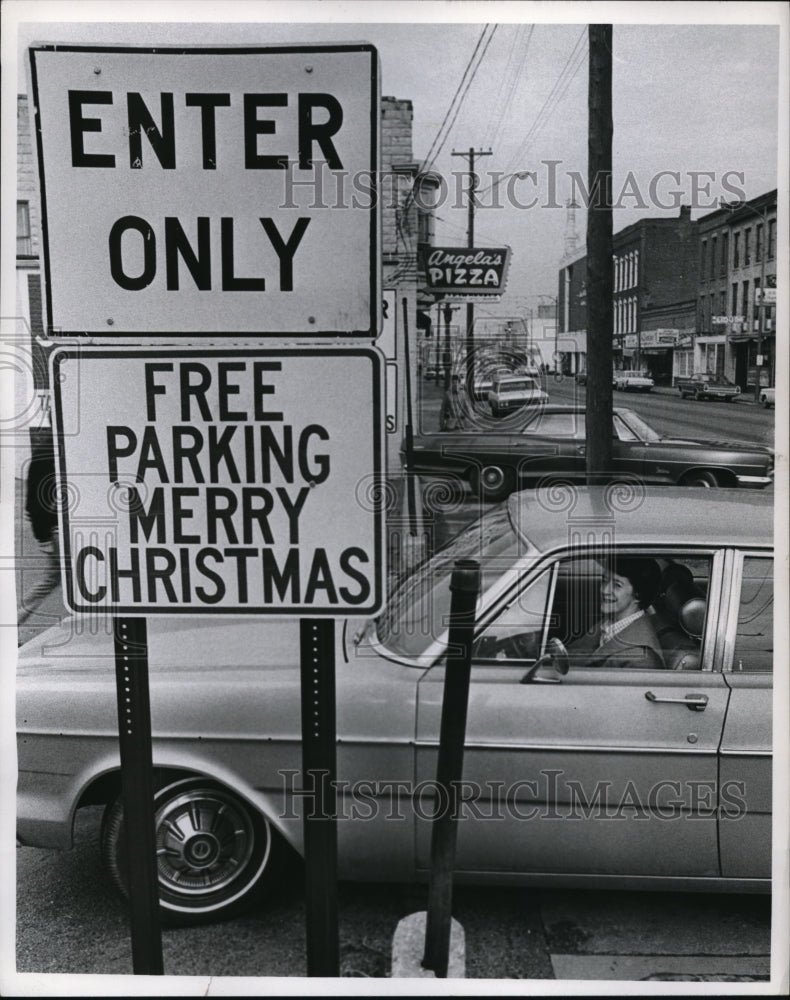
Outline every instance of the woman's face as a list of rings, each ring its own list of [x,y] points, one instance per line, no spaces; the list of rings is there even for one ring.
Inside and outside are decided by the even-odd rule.
[[[617,621],[639,610],[639,604],[630,580],[627,577],[604,571],[601,593],[601,604],[603,614]]]

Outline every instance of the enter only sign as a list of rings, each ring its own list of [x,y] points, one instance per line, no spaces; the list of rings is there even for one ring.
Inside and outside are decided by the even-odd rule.
[[[74,613],[102,610],[121,615],[188,612],[332,615],[347,613],[372,614],[381,607],[383,588],[383,495],[377,486],[382,476],[382,357],[372,348],[228,351],[133,349],[57,349],[51,360],[55,397],[59,474],[64,498],[62,526],[67,569],[66,604]],[[315,391],[325,383],[332,391]]]
[[[48,328],[60,335],[86,333],[105,336],[159,331],[161,335],[350,336],[376,338],[380,307],[378,232],[379,75],[376,49],[367,44],[257,48],[141,48],[39,45],[30,48],[31,91],[35,112],[35,141],[45,224],[42,234]]]

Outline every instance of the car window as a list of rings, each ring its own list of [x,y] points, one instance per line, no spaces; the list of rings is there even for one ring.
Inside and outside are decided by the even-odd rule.
[[[475,641],[473,656],[475,660],[515,661],[534,660],[540,653],[545,624],[551,571],[545,570],[519,593],[485,629]]]
[[[562,560],[559,565],[549,621],[548,637],[557,637],[568,649],[572,666],[587,668],[607,667],[652,668],[687,670],[701,670],[708,593],[713,557],[704,554],[650,553],[629,550],[619,554],[638,561],[643,567],[648,560],[654,564],[655,590],[648,594],[649,604],[641,610],[645,613],[607,643],[601,626],[614,624],[603,615],[604,559],[575,556]]]
[[[536,419],[532,420],[522,431],[526,434],[538,434],[551,436],[579,438],[585,436],[585,414],[575,412],[547,413],[543,412],[536,415]]]
[[[773,666],[773,560],[769,558],[747,557],[744,559],[733,663],[733,671],[771,671]]]

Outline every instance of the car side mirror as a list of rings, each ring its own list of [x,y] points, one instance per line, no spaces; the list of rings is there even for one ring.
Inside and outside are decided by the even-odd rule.
[[[559,683],[562,677],[569,672],[569,657],[566,647],[558,638],[550,638],[547,644],[546,653],[533,664],[520,679],[520,683]],[[549,667],[554,671],[555,676],[543,677],[538,676],[540,669]]]

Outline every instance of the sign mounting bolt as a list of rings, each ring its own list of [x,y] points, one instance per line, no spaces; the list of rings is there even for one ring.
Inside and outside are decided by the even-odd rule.
[[[110,317],[111,318],[107,318],[106,322],[108,326],[110,326],[114,325],[114,319]]]

